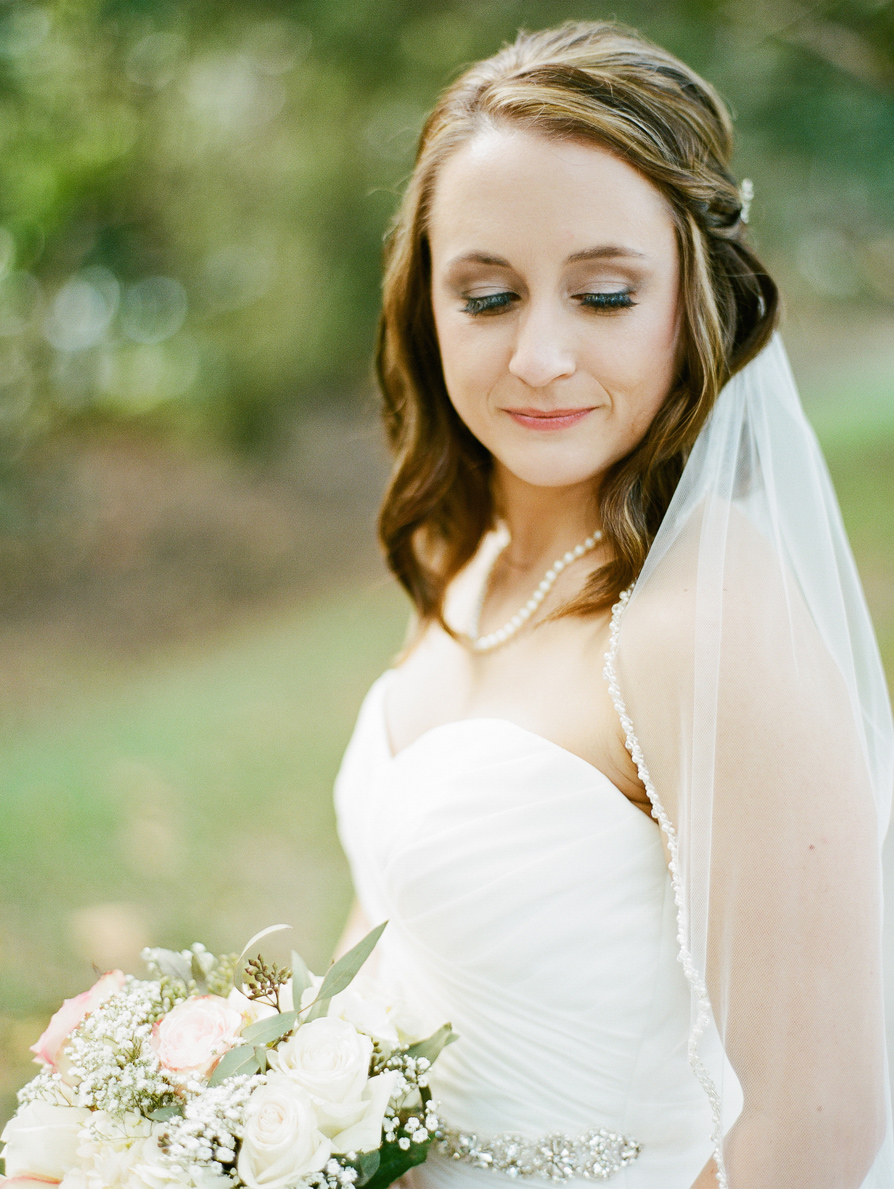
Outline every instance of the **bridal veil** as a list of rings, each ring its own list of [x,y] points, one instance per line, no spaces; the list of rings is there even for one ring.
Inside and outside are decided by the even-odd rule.
[[[800,403],[779,335],[724,387],[697,442],[635,587],[616,612],[615,633],[607,670],[633,753],[666,835],[677,902],[680,955],[691,989],[690,1063],[713,1107],[718,1178],[723,1189],[892,1189],[894,1181],[890,1094],[885,1052],[881,932],[881,845],[889,817],[894,771],[894,732],[882,664],[827,469]],[[719,1035],[728,1063],[711,1050]]]

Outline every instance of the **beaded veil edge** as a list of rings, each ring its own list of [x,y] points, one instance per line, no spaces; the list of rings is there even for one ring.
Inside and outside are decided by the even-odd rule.
[[[623,592],[612,610],[609,650],[605,653],[603,675],[625,736],[625,745],[632,758],[652,806],[653,814],[666,837],[670,855],[669,868],[676,909],[677,923],[678,957],[696,1001],[696,1017],[690,1028],[688,1047],[689,1063],[710,1103],[714,1125],[712,1136],[719,1189],[729,1189],[723,1154],[723,1125],[720,1094],[699,1053],[699,1042],[712,1017],[712,1008],[703,974],[696,969],[687,939],[687,920],[679,872],[679,851],[677,833],[658,796],[621,692],[615,669],[615,662],[619,648],[621,621],[634,589],[632,585]]]

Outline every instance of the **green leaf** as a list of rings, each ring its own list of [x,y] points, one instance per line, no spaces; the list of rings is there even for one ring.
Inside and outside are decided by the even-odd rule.
[[[434,1062],[444,1047],[458,1039],[458,1035],[452,1031],[451,1023],[446,1023],[430,1036],[410,1046],[405,1050],[408,1055],[415,1058],[425,1057],[430,1063]]]
[[[273,933],[286,930],[290,930],[292,926],[285,924],[280,924],[265,928],[254,935],[245,946],[239,956],[234,970],[233,979],[234,987],[242,993],[243,987],[243,976],[246,970],[241,961],[256,942]]]
[[[162,974],[186,983],[190,982],[191,974],[190,963],[178,952],[162,948],[154,948],[151,952],[151,956]]]
[[[207,993],[207,979],[205,971],[197,955],[194,952],[191,957],[191,975],[196,984],[197,990],[202,994]]]
[[[430,1138],[422,1143],[412,1143],[407,1150],[402,1150],[396,1142],[385,1143],[377,1154],[380,1158],[379,1164],[375,1172],[365,1182],[359,1179],[357,1185],[367,1189],[387,1189],[411,1168],[424,1162],[427,1156],[432,1140]]]
[[[330,997],[322,998],[318,997],[312,1004],[309,1009],[304,1022],[309,1022],[327,1014],[330,1001]]]
[[[161,1122],[165,1122],[174,1117],[183,1115],[182,1107],[178,1104],[173,1104],[156,1109],[149,1113],[147,1117],[152,1121]]]
[[[357,1182],[358,1187],[366,1185],[378,1170],[380,1163],[380,1150],[374,1150],[369,1152],[361,1153],[357,1162],[359,1169],[360,1175]]]
[[[262,1046],[255,1046],[254,1052],[258,1065],[258,1071],[261,1073],[265,1073],[268,1066],[268,1050]]]
[[[269,1044],[279,1040],[295,1027],[298,1013],[294,1011],[288,1011],[260,1020],[244,1028],[241,1035],[244,1040],[255,1046]]]
[[[251,1045],[246,1044],[237,1046],[229,1050],[218,1063],[209,1081],[209,1087],[217,1086],[229,1077],[245,1074],[253,1074],[259,1072],[259,1063],[255,1052]]]
[[[273,933],[286,930],[290,930],[293,927],[285,923],[268,927],[256,933],[245,946],[239,956],[240,961],[244,957],[249,950],[257,942],[263,938]]]
[[[374,948],[387,924],[387,920],[372,930],[356,945],[331,966],[325,976],[312,1009],[307,1017],[308,1021],[324,1013],[330,999],[348,987]]]
[[[292,950],[291,954],[292,974],[292,984],[293,1002],[299,1005],[301,996],[306,989],[312,985],[312,979],[309,971],[303,959],[296,951]]]

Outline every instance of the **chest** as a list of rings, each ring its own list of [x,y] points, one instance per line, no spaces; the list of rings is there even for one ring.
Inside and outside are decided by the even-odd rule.
[[[383,702],[384,723],[391,755],[397,755],[427,733],[446,724],[462,720],[501,720],[512,723],[587,762],[610,779],[637,807],[650,814],[649,803],[623,742],[620,727],[602,672],[608,640],[608,620],[567,618],[541,625],[505,647],[483,656],[475,655],[437,627],[430,628],[391,677]]]

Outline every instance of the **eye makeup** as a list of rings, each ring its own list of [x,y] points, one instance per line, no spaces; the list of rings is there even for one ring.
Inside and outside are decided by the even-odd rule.
[[[583,306],[599,310],[611,310],[629,308],[637,304],[632,298],[631,290],[621,290],[619,291],[579,293],[577,296]]]
[[[461,308],[461,312],[474,316],[505,311],[518,302],[519,297],[509,290],[480,296],[464,295],[465,304]],[[611,311],[630,308],[637,304],[632,298],[630,290],[601,292],[588,292],[575,294],[574,297],[582,307],[597,311]]]
[[[465,298],[466,303],[462,308],[462,312],[474,315],[478,315],[506,309],[518,301],[517,295],[508,291],[480,296],[469,296]]]

